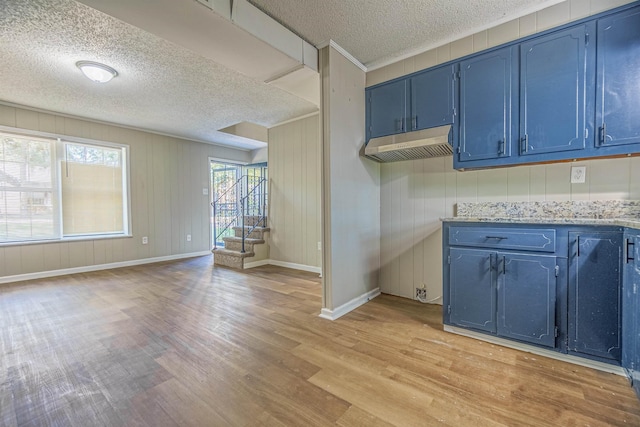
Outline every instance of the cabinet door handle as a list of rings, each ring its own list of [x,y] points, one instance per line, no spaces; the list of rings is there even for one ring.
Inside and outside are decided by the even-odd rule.
[[[635,246],[634,242],[631,242],[630,239],[624,239],[626,240],[625,249],[625,260],[627,264],[631,261],[635,260],[634,256],[630,256],[629,253],[633,254],[634,252]]]
[[[527,153],[528,151],[528,134],[525,134],[521,141],[522,141],[522,145],[521,149],[523,153]]]
[[[488,235],[487,234],[486,239],[492,239],[503,240],[507,240],[508,238],[509,237],[501,236],[494,236]]]
[[[505,140],[502,140],[498,141],[498,155],[504,155],[505,153]]]
[[[489,255],[490,271],[490,272],[494,270],[493,258],[493,254],[490,253]]]
[[[418,126],[418,117],[417,115],[413,117],[412,118],[412,130],[416,130]]]
[[[581,256],[580,255],[580,236],[577,236],[577,241],[576,239],[577,245],[577,257]]]
[[[603,145],[606,143],[606,134],[607,136],[606,129],[606,124],[604,121],[601,128],[600,139],[600,144]]]
[[[506,273],[506,256],[503,256],[503,260],[502,258],[503,264],[503,269],[502,271],[504,276]]]
[[[405,132],[405,120],[403,117],[401,120],[401,132]]]

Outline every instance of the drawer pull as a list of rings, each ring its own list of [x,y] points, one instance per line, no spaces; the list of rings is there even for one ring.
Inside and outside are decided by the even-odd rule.
[[[508,239],[508,237],[502,236],[486,236],[486,239],[493,239],[504,240]]]

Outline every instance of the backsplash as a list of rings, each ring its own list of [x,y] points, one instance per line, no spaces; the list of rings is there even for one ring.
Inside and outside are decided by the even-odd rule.
[[[546,201],[524,202],[477,202],[471,203],[461,202],[457,204],[457,217],[492,218],[553,218],[598,219],[640,219],[640,200],[607,200],[605,201]]]

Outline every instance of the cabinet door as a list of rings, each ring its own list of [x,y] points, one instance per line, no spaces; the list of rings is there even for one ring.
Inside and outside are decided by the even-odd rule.
[[[550,256],[502,253],[498,253],[497,260],[497,270],[498,316],[497,335],[555,348],[556,328],[556,256]]]
[[[623,273],[622,300],[622,366],[626,371],[638,396],[640,397],[640,312],[640,291],[640,232],[634,231],[629,231],[625,233],[623,257],[624,267]]]
[[[450,297],[449,301],[450,315],[450,322],[457,325],[494,333],[496,332],[496,304],[493,263],[496,252],[480,250],[453,248],[450,251]]]
[[[521,60],[520,111],[520,154],[524,156],[556,152],[582,150],[588,145],[593,147],[593,95],[595,86],[595,42],[588,43],[588,36],[593,33],[593,22],[527,41],[521,44],[520,56]]]
[[[606,359],[621,360],[620,316],[621,312],[621,266],[622,232],[604,232],[582,233],[571,232],[569,236],[571,248],[570,253],[570,276],[568,294],[569,318],[568,330],[569,350]]]
[[[411,91],[411,114],[409,126],[409,130],[417,130],[454,123],[454,90],[455,86],[454,73],[454,65],[451,65],[431,70],[417,75],[410,79]]]
[[[598,74],[596,106],[598,131],[598,146],[605,146],[640,143],[640,88],[638,72],[640,68],[640,9],[637,8],[598,20]]]
[[[368,91],[368,101],[369,105],[368,124],[369,138],[372,138],[406,132],[407,100],[406,94],[407,86],[407,80],[400,80],[373,88]]]
[[[460,62],[460,138],[458,158],[459,162],[506,157],[510,157],[514,134],[517,139],[517,127],[512,130],[513,120],[517,121],[517,57],[511,46]]]

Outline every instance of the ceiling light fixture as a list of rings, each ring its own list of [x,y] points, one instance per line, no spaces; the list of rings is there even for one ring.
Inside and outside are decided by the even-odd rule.
[[[104,83],[109,81],[118,75],[117,71],[111,67],[100,63],[89,61],[78,61],[76,65],[83,73],[86,77],[95,82]]]

